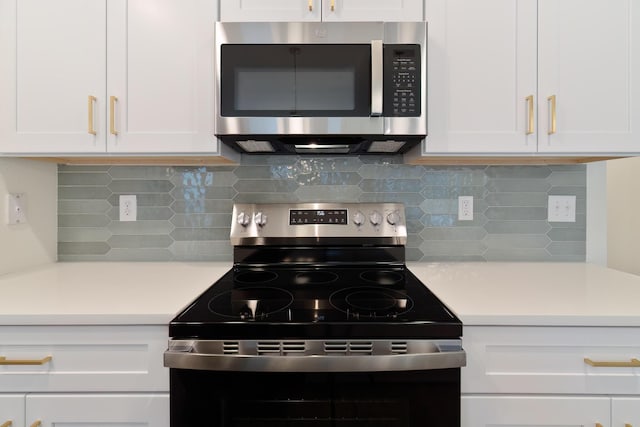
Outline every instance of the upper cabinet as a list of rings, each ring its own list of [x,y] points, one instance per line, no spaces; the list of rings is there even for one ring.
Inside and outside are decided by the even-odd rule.
[[[640,0],[425,0],[425,15],[429,25],[429,86],[428,95],[429,113],[428,134],[422,153],[474,153],[609,154],[640,153],[640,88],[638,70],[640,63]]]
[[[224,22],[245,21],[269,21],[273,22],[286,21],[423,21],[423,0],[417,0],[220,0],[220,20]]]
[[[0,105],[0,153],[89,153],[138,153],[142,155],[160,153],[218,153],[219,148],[213,127],[213,23],[218,16],[215,2],[203,0],[0,0],[0,54],[4,59],[1,64],[0,91],[3,95]]]
[[[539,28],[538,124],[539,128],[538,151],[545,152],[640,152],[640,0],[539,0]]]
[[[426,139],[426,151],[451,153],[506,152],[520,153],[536,151],[536,128],[530,123],[536,98],[536,0],[427,0],[425,10],[428,23],[428,135]]]

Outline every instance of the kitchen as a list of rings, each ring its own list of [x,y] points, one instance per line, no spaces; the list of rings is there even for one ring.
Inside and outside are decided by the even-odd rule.
[[[610,238],[609,247],[614,248],[621,240],[606,234],[610,228],[626,237],[638,233],[629,222],[620,231],[618,222],[607,227],[607,212],[624,212],[628,201],[607,207],[602,201],[621,197],[619,184],[607,189],[607,174],[614,174],[618,163],[636,160],[619,160],[608,164],[590,163],[586,165],[532,165],[514,166],[458,165],[454,166],[406,165],[396,156],[307,158],[245,156],[238,166],[184,166],[183,156],[166,166],[86,165],[68,165],[57,168],[55,164],[6,158],[1,159],[6,192],[23,192],[27,194],[29,226],[0,226],[3,256],[0,262],[0,272],[7,273],[59,259],[65,261],[118,261],[129,260],[160,261],[219,261],[227,265],[232,258],[228,238],[228,213],[231,201],[304,201],[318,199],[369,201],[396,198],[407,205],[412,219],[408,248],[408,260],[413,261],[590,261],[606,264],[603,242]],[[547,196],[558,195],[576,195],[578,220],[574,223],[546,222]],[[120,194],[139,194],[139,222],[126,224],[117,221],[118,204],[113,197]],[[457,195],[474,195],[474,220],[466,223],[455,221]],[[431,106],[429,110],[430,135],[438,135],[438,111]],[[203,195],[189,207],[185,201],[188,194]],[[431,23],[429,36],[439,34],[435,19],[428,19]],[[527,106],[522,95],[522,112],[517,119],[524,121]],[[534,197],[521,197],[526,188],[533,188]],[[144,199],[157,201],[151,206],[143,206]],[[430,59],[439,53],[437,49],[430,49]],[[86,116],[86,97],[85,93],[82,116]],[[63,157],[69,153],[57,153],[48,157]],[[556,193],[558,187],[574,193]],[[423,279],[428,283],[435,281],[428,276]],[[440,2],[426,2],[437,7]],[[632,176],[622,181],[633,182]],[[465,254],[462,260],[455,254]]]

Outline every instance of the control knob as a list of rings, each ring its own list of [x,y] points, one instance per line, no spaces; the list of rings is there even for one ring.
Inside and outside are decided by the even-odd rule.
[[[267,221],[268,219],[266,214],[260,211],[261,212],[257,212],[254,216],[254,220],[255,224],[261,227],[267,224]]]
[[[382,218],[381,214],[377,211],[373,211],[370,215],[369,217],[371,224],[375,226],[379,225],[382,219]]]
[[[400,221],[400,217],[398,213],[397,212],[393,212],[387,215],[387,221],[390,225],[394,225],[398,223]]]
[[[243,211],[241,211],[237,216],[237,223],[242,226],[245,227],[251,222],[251,218],[250,215]]]
[[[353,222],[356,226],[360,226],[364,224],[365,220],[365,218],[364,214],[360,211],[359,211],[355,213],[353,217]]]

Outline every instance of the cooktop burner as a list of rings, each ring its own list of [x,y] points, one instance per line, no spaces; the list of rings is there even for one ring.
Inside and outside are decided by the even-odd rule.
[[[286,309],[292,304],[294,297],[292,293],[284,289],[272,287],[263,287],[258,286],[252,287],[235,289],[223,292],[213,297],[208,304],[210,310],[213,314],[234,319],[245,320],[266,319],[271,316]]]
[[[329,299],[332,306],[341,312],[357,319],[361,317],[380,318],[396,318],[408,312],[413,306],[413,302],[406,292],[379,287],[373,287],[367,286],[341,289],[331,294]]]
[[[399,282],[403,279],[403,275],[401,273],[392,271],[384,270],[369,270],[361,273],[360,276],[363,280],[380,285],[391,285],[395,284]]]

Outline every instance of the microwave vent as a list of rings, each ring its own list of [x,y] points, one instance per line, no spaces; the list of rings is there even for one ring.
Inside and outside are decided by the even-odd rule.
[[[387,140],[385,141],[373,141],[369,147],[367,151],[371,153],[377,153],[375,152],[384,153],[393,153],[397,152],[405,145],[406,141],[401,141]]]
[[[236,144],[247,152],[252,153],[258,153],[275,152],[275,148],[273,147],[272,143],[268,141],[254,140],[245,140],[241,141],[236,141]]]

